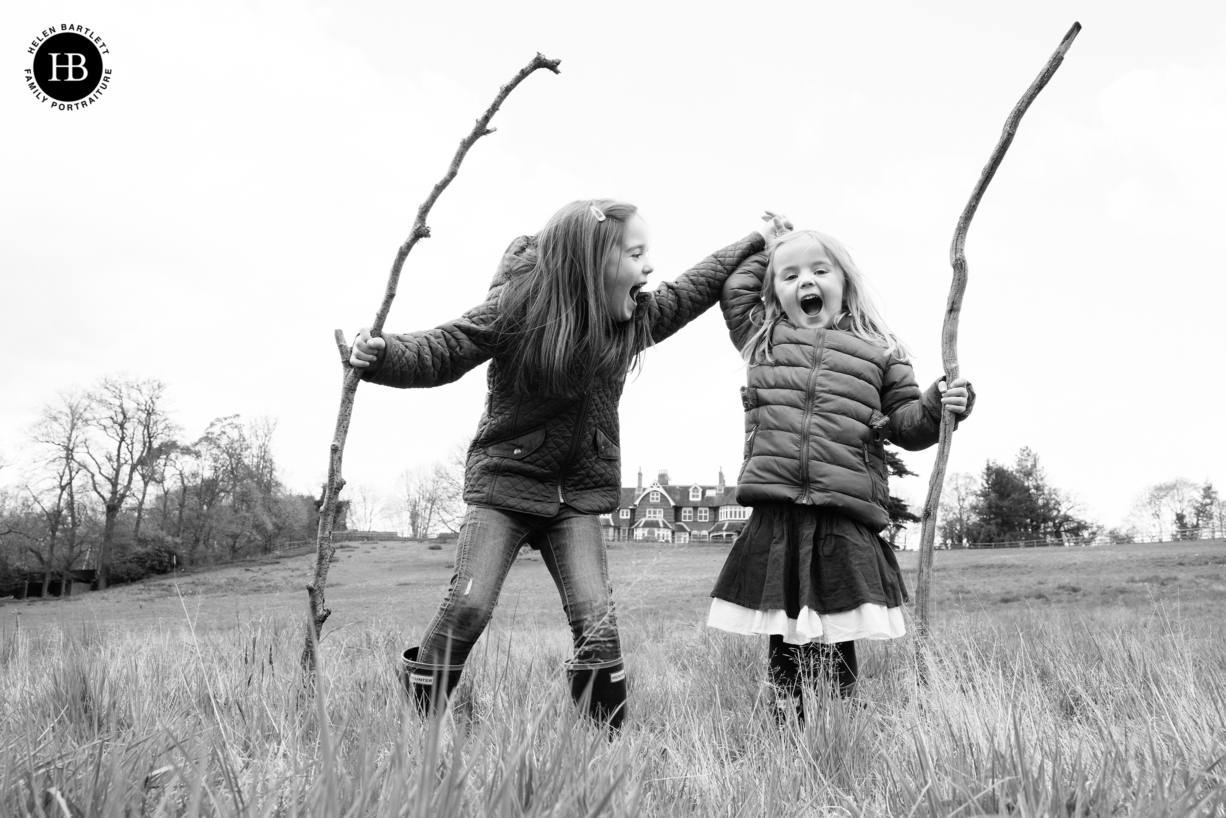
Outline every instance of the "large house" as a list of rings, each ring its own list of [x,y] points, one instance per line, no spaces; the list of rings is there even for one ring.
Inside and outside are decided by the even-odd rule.
[[[670,484],[667,470],[660,471],[656,480],[644,488],[641,468],[636,488],[622,488],[618,509],[600,517],[604,538],[608,540],[643,540],[682,543],[697,541],[734,539],[749,517],[751,509],[737,505],[735,498],[735,486],[726,486],[722,468],[716,485],[684,484]]]

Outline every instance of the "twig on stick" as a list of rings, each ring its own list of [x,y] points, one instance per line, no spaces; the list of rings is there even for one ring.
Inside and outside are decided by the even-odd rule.
[[[1016,105],[1007,119],[1000,138],[984,169],[957,224],[950,251],[953,278],[947,302],[942,332],[942,358],[946,381],[950,383],[958,377],[957,334],[962,300],[967,281],[967,264],[964,253],[965,242],[970,223],[987,188],[1013,139],[1022,116],[1062,63],[1064,56],[1082,27],[1076,21],[1037,77]],[[946,409],[942,411],[937,455],[921,517],[921,536],[916,598],[916,621],[921,642],[930,638],[930,590],[935,530],[939,502],[950,450],[954,423],[952,412]]]
[[[320,510],[315,567],[312,581],[307,585],[310,621],[300,662],[309,674],[315,669],[315,646],[322,634],[322,627],[332,611],[326,607],[324,593],[329,565],[335,550],[332,538],[338,496],[345,484],[341,469],[343,452],[352,413],[355,392],[360,381],[360,371],[348,364],[350,349],[346,342],[344,333],[338,329],[335,333],[335,340],[344,371],[341,398],[329,459],[328,477]],[[501,88],[495,100],[477,121],[469,134],[461,141],[448,170],[419,208],[409,236],[397,252],[387,283],[384,296],[371,328],[372,338],[380,335],[396,292],[402,267],[409,253],[420,239],[431,236],[426,218],[439,196],[455,177],[466,154],[478,139],[495,131],[488,124],[512,90],[534,71],[544,68],[558,74],[560,60],[551,60],[538,53],[534,59]]]

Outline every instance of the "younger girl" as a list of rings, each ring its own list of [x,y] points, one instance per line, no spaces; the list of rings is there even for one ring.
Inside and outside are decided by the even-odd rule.
[[[445,699],[458,683],[466,659],[490,619],[506,574],[523,543],[539,548],[559,592],[572,631],[575,653],[568,667],[572,692],[590,715],[617,730],[624,718],[625,676],[598,516],[617,507],[621,481],[618,405],[627,372],[647,347],[664,340],[714,304],[730,271],[758,250],[780,224],[775,221],[703,260],[673,283],[664,282],[652,293],[642,291],[652,271],[646,225],[629,203],[601,199],[572,202],[558,211],[538,235],[514,240],[504,255],[484,303],[454,321],[426,331],[372,338],[364,328],[355,342],[350,362],[371,382],[398,387],[429,387],[449,383],[490,359],[486,408],[467,454],[464,495],[468,508],[459,533],[455,571],[445,598],[418,646],[404,651],[402,679],[421,712],[428,712],[435,697]]]
[[[795,712],[801,720],[800,677],[826,667],[842,696],[852,694],[858,672],[853,639],[895,639],[905,632],[900,606],[908,596],[891,547],[877,534],[888,525],[888,489],[883,444],[887,439],[907,450],[922,449],[938,441],[941,406],[965,417],[974,398],[964,378],[919,392],[905,347],[883,322],[862,275],[842,245],[821,233],[807,230],[789,233],[741,266],[726,282],[721,302],[732,340],[747,362],[747,386],[742,388],[746,420],[745,455],[735,496],[753,512],[731,551],[714,589],[708,625],[735,633],[769,633],[769,677],[782,713]]]

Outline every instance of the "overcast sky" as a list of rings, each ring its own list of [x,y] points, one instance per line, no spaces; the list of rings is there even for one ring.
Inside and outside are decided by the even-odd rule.
[[[1075,19],[1084,27],[1060,70],[1030,110],[971,227],[959,356],[980,402],[954,440],[951,471],[980,472],[988,459],[1011,462],[1022,445],[1036,449],[1052,483],[1079,496],[1092,519],[1118,525],[1144,486],[1181,476],[1226,487],[1226,444],[1222,443],[1226,132],[1226,4],[1218,2],[691,3],[152,2],[0,5],[2,206],[0,253],[0,452],[16,458],[24,431],[52,396],[116,372],[165,380],[183,436],[192,440],[218,415],[276,418],[278,455],[289,487],[312,492],[323,482],[342,375],[331,333],[370,323],[414,212],[496,90],[539,51],[562,62],[560,76],[538,71],[512,94],[431,214],[432,236],[410,255],[387,327],[398,332],[435,326],[480,301],[503,248],[571,199],[610,196],[637,203],[651,230],[656,277],[667,280],[750,230],[765,207],[843,240],[876,288],[893,329],[914,348],[921,384],[940,375],[939,330],[950,277],[948,249],[957,218],[1012,108]],[[627,387],[621,410],[624,483],[666,467],[675,482],[714,483],[719,467],[733,480],[741,463],[743,369],[715,309],[647,355],[645,370]],[[438,459],[472,435],[484,404],[484,368],[433,391],[360,387],[343,470],[350,483],[390,488],[401,470]],[[106,40],[114,80],[87,110],[53,112],[25,87],[29,42],[45,27],[85,24]],[[893,491],[921,503],[933,450],[904,457],[921,476],[896,483]]]

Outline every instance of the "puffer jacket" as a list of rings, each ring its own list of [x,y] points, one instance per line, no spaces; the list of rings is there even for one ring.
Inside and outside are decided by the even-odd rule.
[[[942,399],[936,383],[920,393],[910,364],[843,329],[800,329],[785,318],[773,331],[770,363],[749,366],[743,398],[746,431],[744,461],[738,480],[737,499],[742,506],[781,501],[834,508],[878,531],[888,525],[888,487],[884,445],[886,439],[907,450],[919,450],[938,442]],[[764,310],[759,295],[767,258],[763,252],[746,261],[726,282],[720,303],[734,344],[741,350],[762,321]]]
[[[466,503],[546,516],[557,514],[562,503],[585,513],[606,513],[617,508],[621,483],[619,405],[625,378],[598,385],[576,397],[555,397],[513,392],[499,362],[496,323],[501,286],[526,265],[519,259],[534,241],[523,236],[509,246],[484,302],[458,319],[429,330],[400,335],[385,334],[386,347],[361,375],[365,381],[397,387],[429,387],[449,383],[490,359],[486,407],[467,453],[464,496]],[[673,282],[662,282],[654,292],[639,295],[639,304],[631,320],[647,323],[652,343],[660,343],[716,303],[726,278],[748,256],[763,249],[763,236],[755,233],[708,256]]]

